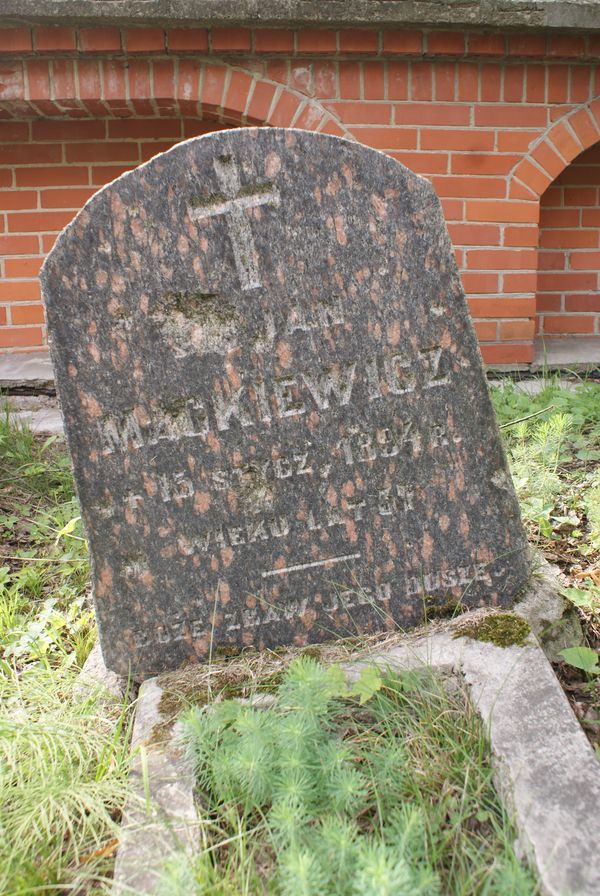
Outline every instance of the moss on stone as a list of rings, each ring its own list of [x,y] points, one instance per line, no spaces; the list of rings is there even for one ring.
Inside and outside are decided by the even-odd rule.
[[[480,641],[488,642],[500,647],[523,646],[531,630],[529,623],[521,617],[512,613],[494,613],[472,620],[463,622],[455,629],[454,638],[467,637]]]

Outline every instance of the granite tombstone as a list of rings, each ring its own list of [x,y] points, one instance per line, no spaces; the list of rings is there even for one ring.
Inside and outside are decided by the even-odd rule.
[[[420,623],[426,605],[460,601],[467,606],[508,605],[528,577],[526,540],[489,398],[478,349],[439,203],[431,185],[382,153],[329,136],[279,129],[238,129],[204,136],[181,144],[100,190],[63,232],[45,263],[42,277],[53,361],[92,559],[94,597],[105,661],[111,669],[144,677],[192,659],[205,659],[220,648],[299,644]]]

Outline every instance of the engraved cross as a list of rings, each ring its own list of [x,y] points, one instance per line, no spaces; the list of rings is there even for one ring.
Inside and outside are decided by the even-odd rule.
[[[224,200],[208,201],[202,205],[198,204],[188,208],[188,213],[193,222],[225,214],[237,271],[243,291],[261,287],[257,256],[251,228],[246,212],[249,209],[268,204],[277,206],[281,203],[279,191],[270,184],[259,185],[254,188],[242,187],[237,169],[229,155],[214,159],[213,164]]]

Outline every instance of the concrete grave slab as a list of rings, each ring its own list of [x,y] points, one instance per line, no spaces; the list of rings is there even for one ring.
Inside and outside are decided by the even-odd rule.
[[[463,636],[456,637],[463,625],[487,619],[494,611],[483,610],[405,637],[398,645],[343,665],[357,677],[365,661],[400,669],[434,668],[446,675],[459,676],[467,683],[471,699],[489,730],[497,788],[516,824],[522,853],[538,872],[542,893],[548,896],[596,896],[600,890],[600,860],[589,837],[600,824],[600,764],[570,706],[565,695],[533,633],[522,646],[500,647]],[[192,813],[192,771],[181,749],[179,728],[170,737],[160,710],[162,691],[155,678],[142,685],[139,701],[140,722],[136,722],[136,742],[152,741],[152,727],[160,729],[164,742],[148,745],[148,775],[145,793],[138,770],[134,771],[132,800],[139,802],[149,793],[153,821],[145,826],[139,816],[125,830],[115,878],[115,894],[125,894],[128,882],[134,881],[142,893],[155,894],[164,864],[179,848],[190,857],[194,851],[194,831],[198,824]],[[543,582],[532,586],[522,606],[536,608],[537,623],[552,616],[555,621],[562,610]],[[178,787],[175,799],[170,788],[175,781]]]
[[[424,597],[430,607],[453,599],[469,607],[509,605],[529,577],[528,549],[454,255],[439,202],[430,184],[382,153],[336,138],[302,131],[248,128],[215,133],[184,142],[100,190],[62,233],[44,264],[42,278],[55,372],[92,559],[94,595],[104,657],[109,669],[141,678],[206,656],[215,648],[309,643],[422,622]]]

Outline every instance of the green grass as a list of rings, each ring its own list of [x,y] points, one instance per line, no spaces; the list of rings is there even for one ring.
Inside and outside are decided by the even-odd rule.
[[[78,673],[94,643],[97,634],[90,600],[87,550],[74,491],[69,459],[61,440],[40,440],[26,427],[17,425],[5,411],[0,418],[0,892],[13,895],[108,892],[120,814],[125,796],[128,764],[130,718],[125,702],[115,703],[98,691],[83,691],[77,685]]]
[[[515,834],[494,791],[488,746],[480,721],[459,686],[451,695],[432,673],[382,674],[368,666],[357,687],[349,687],[340,666],[324,666],[307,656],[291,662],[269,706],[259,708],[230,699],[193,709],[186,717],[187,737],[196,769],[203,849],[192,863],[177,856],[163,880],[163,894],[271,894],[279,896],[428,896],[435,894],[505,894],[529,896],[537,891],[533,876],[516,858],[513,847]]]

